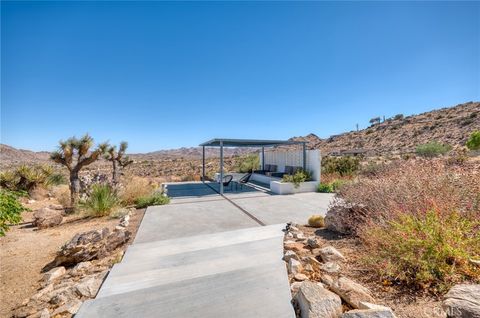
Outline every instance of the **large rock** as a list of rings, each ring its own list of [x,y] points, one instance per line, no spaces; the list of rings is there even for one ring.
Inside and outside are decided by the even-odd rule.
[[[342,312],[342,306],[340,297],[317,284],[309,281],[305,281],[300,286],[299,290],[295,295],[294,299],[300,311],[300,318],[336,318],[340,316]]]
[[[111,233],[107,227],[101,230],[94,230],[76,234],[68,243],[64,245],[58,253],[54,261],[54,265],[74,265],[81,262],[89,261],[95,259],[100,259],[108,255],[112,251],[127,242],[131,232],[124,230],[116,230]]]
[[[319,250],[319,254],[320,256],[324,262],[341,261],[345,260],[345,258],[341,252],[340,252],[332,246],[328,246],[324,247]]]
[[[40,229],[51,227],[58,225],[62,222],[63,218],[63,216],[62,211],[58,210],[55,210],[47,208],[42,208],[42,209],[35,211],[33,217],[34,217],[33,221],[33,225],[39,228]]]
[[[94,298],[96,295],[102,283],[102,279],[96,276],[92,276],[94,277],[87,277],[78,282],[76,286],[75,286],[77,294],[81,297]]]
[[[293,258],[290,258],[288,262],[287,268],[289,273],[294,275],[303,271],[303,267],[301,263],[297,260]]]
[[[356,234],[356,231],[360,225],[364,224],[367,220],[367,212],[364,206],[352,204],[347,203],[340,199],[337,199],[334,204],[330,206],[328,210],[324,220],[326,229],[333,231],[343,234]]]
[[[46,273],[44,275],[43,279],[45,283],[50,283],[55,280],[62,276],[66,273],[66,271],[65,267],[61,266],[59,267],[57,267],[53,268]]]
[[[375,301],[371,294],[369,290],[361,285],[345,277],[341,277],[337,279],[333,279],[333,278],[327,275],[322,275],[322,282],[326,285],[333,291],[337,294],[346,302],[356,309],[362,308],[360,304],[362,302],[374,303]]]
[[[471,285],[463,284],[459,284],[461,285],[456,285],[450,289],[448,293],[445,296],[442,306],[446,313],[448,317],[463,318],[480,318],[480,284]]]

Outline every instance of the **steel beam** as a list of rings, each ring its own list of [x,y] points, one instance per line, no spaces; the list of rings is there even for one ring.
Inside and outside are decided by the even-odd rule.
[[[224,195],[223,194],[224,192],[223,181],[224,174],[223,167],[224,163],[223,152],[223,141],[220,141],[220,194]]]

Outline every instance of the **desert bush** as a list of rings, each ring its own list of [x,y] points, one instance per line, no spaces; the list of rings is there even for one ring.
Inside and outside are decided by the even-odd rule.
[[[480,150],[480,131],[474,131],[471,135],[466,143],[466,146],[471,150]]]
[[[436,157],[442,155],[443,155],[450,151],[452,148],[450,145],[442,144],[438,142],[432,141],[434,142],[430,142],[417,146],[416,149],[416,154],[423,157],[430,158]]]
[[[28,192],[40,186],[48,186],[50,183],[50,179],[53,173],[53,167],[46,165],[38,165],[32,166],[22,165],[12,170],[0,172],[0,186],[5,189],[12,191],[26,191]]]
[[[302,170],[298,170],[292,175],[287,174],[283,176],[282,181],[283,182],[289,182],[293,183],[295,188],[298,188],[302,182],[310,181],[312,178],[311,173],[308,171]]]
[[[356,157],[348,156],[344,157],[326,157],[322,158],[322,172],[328,174],[338,174],[341,176],[350,176],[359,170],[360,166],[360,159]]]
[[[150,195],[153,191],[153,187],[146,178],[144,178],[133,176],[127,180],[121,181],[124,186],[120,191],[119,196],[122,204],[127,205],[131,205],[135,204],[136,200],[141,197],[145,197]]]
[[[258,169],[260,165],[260,163],[259,156],[256,154],[253,154],[249,155],[240,157],[235,170],[242,173],[248,173]]]
[[[312,227],[323,227],[325,226],[324,221],[324,217],[320,215],[312,215],[308,220],[308,225]]]
[[[80,206],[90,214],[93,216],[105,216],[109,214],[115,208],[119,205],[119,199],[113,188],[109,185],[105,184],[94,184],[91,188],[90,192],[87,198],[80,203]]]
[[[334,191],[333,187],[331,183],[319,183],[317,187],[317,192],[324,193],[333,193]]]
[[[18,195],[14,192],[3,189],[0,192],[0,236],[4,236],[5,232],[9,230],[9,226],[13,224],[18,224],[22,220],[21,213],[28,210],[18,201]]]
[[[416,160],[391,163],[385,173],[371,177],[360,176],[356,182],[345,184],[339,191],[339,197],[345,202],[353,206],[361,207],[361,217],[351,230],[369,247],[369,258],[383,259],[383,263],[378,263],[374,268],[381,274],[407,283],[425,287],[440,288],[470,276],[468,268],[463,265],[467,257],[478,257],[480,252],[478,233],[480,226],[480,171],[464,166],[453,166],[439,160]],[[470,247],[466,247],[463,242],[468,242]]]
[[[138,198],[136,201],[136,207],[139,208],[145,208],[149,206],[160,205],[164,205],[169,203],[171,199],[167,196],[166,196],[161,193],[156,193],[154,194],[149,196],[143,197]]]
[[[404,116],[403,114],[398,114],[394,116],[393,119],[396,120],[401,120],[405,117]]]
[[[317,187],[317,192],[326,193],[333,193],[337,191],[342,186],[349,181],[341,179],[340,179],[336,179],[330,182],[326,183],[320,182]]]
[[[480,255],[480,220],[466,217],[456,212],[440,212],[436,210],[429,210],[425,214],[417,215],[408,214],[400,215],[398,219],[391,221],[385,226],[377,226],[367,229],[363,234],[368,243],[368,247],[372,249],[372,253],[367,258],[367,262],[374,268],[386,279],[403,282],[423,288],[431,288],[437,292],[443,292],[452,285],[467,279],[480,282],[480,273],[470,262],[471,258],[477,259]]]

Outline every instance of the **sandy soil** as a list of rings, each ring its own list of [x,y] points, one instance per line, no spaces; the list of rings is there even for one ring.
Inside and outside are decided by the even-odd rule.
[[[300,229],[304,232],[307,237],[315,235],[321,246],[324,245],[331,245],[340,251],[346,257],[346,261],[341,264],[341,274],[357,282],[370,289],[378,304],[384,305],[393,308],[395,315],[399,318],[444,318],[446,315],[441,308],[441,300],[424,293],[414,291],[398,286],[390,286],[383,284],[379,277],[363,266],[359,256],[369,252],[356,240],[348,237],[343,237],[325,229],[318,229],[300,226]]]
[[[48,229],[38,230],[29,223],[32,219],[33,212],[25,212],[22,224],[12,227],[5,237],[0,237],[0,317],[10,317],[12,309],[19,305],[34,294],[40,285],[39,281],[42,276],[42,268],[54,259],[57,250],[77,233],[107,227],[113,229],[120,220],[106,217],[102,218],[83,218],[77,215],[66,216],[61,225]],[[144,210],[137,210],[131,217],[128,229],[133,233],[130,243],[132,241],[143,216]],[[25,205],[33,210],[57,202],[47,199],[30,204]]]

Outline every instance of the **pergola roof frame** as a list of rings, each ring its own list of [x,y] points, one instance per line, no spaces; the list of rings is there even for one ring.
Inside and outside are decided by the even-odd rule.
[[[268,140],[246,139],[235,139],[219,138],[215,138],[203,143],[199,146],[206,147],[220,147],[222,143],[224,147],[271,147],[283,145],[287,145],[302,144],[307,143],[303,141],[277,140]]]
[[[248,148],[258,147],[262,149],[262,170],[264,170],[265,164],[265,147],[272,147],[284,145],[302,145],[303,151],[303,169],[306,170],[306,141],[274,140],[266,140],[244,139],[215,138],[198,145],[202,147],[202,181],[205,182],[205,147],[220,147],[220,195],[224,196],[223,195],[224,191],[223,182],[224,175],[223,168],[223,160],[224,162],[223,149],[225,147],[250,147]]]

